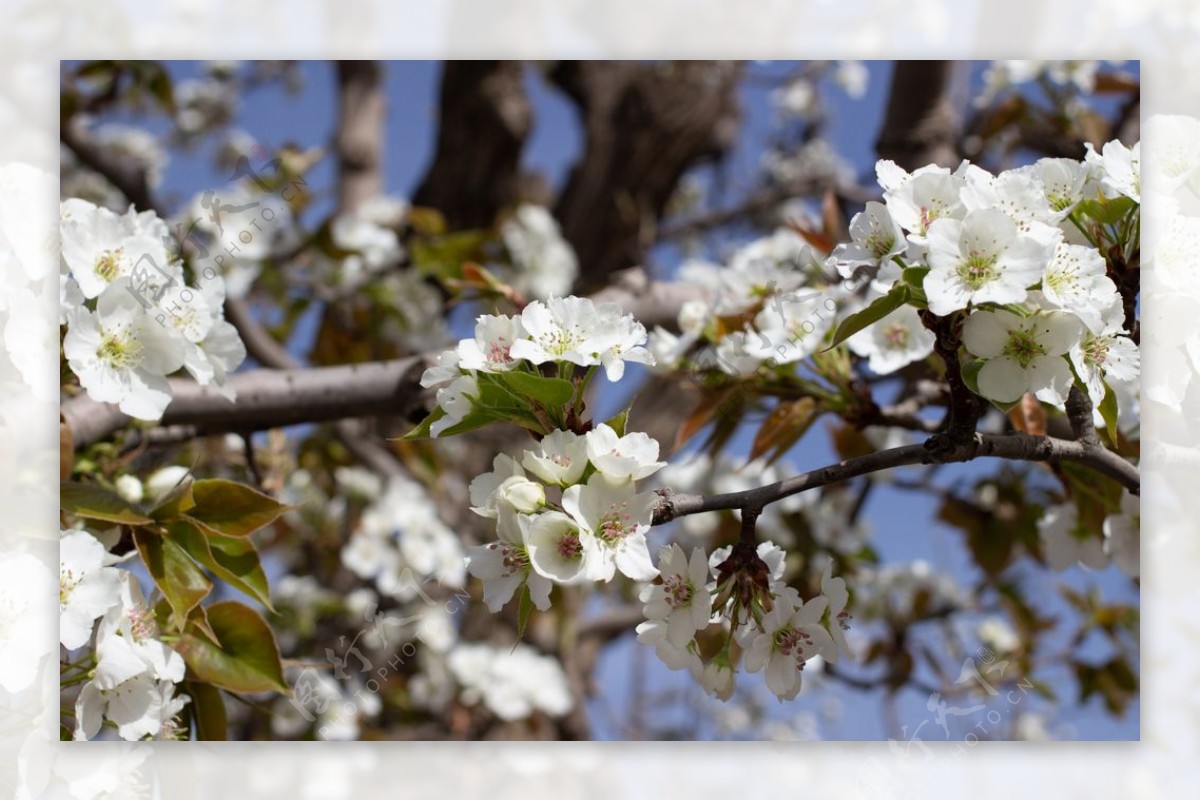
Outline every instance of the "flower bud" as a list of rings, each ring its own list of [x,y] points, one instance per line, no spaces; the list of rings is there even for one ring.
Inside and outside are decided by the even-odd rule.
[[[143,498],[143,487],[141,482],[136,476],[125,474],[116,478],[114,485],[116,491],[119,496],[131,504],[136,504],[141,502]]]
[[[530,480],[522,476],[512,476],[500,484],[496,491],[496,497],[498,502],[506,503],[518,512],[527,514],[535,512],[545,504],[545,492],[541,484]]]
[[[719,659],[715,659],[705,666],[701,682],[707,692],[722,701],[727,701],[733,694],[735,687],[735,677],[733,669],[728,662]]]

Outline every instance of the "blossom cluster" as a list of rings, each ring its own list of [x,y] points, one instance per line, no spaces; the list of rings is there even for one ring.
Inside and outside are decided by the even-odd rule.
[[[371,501],[363,512],[349,541],[341,550],[341,562],[353,573],[363,579],[373,579],[380,592],[402,600],[409,600],[416,596],[421,577],[431,576],[444,587],[461,588],[465,579],[464,560],[459,538],[439,517],[427,494],[416,483],[401,477],[394,477],[383,487],[364,487]],[[360,476],[375,478],[371,474],[351,472],[345,468],[338,472],[339,483],[345,484]]]
[[[638,641],[653,645],[659,658],[673,670],[687,669],[709,693],[725,701],[735,693],[735,657],[731,647],[734,641],[740,647],[742,668],[749,673],[763,672],[769,689],[782,700],[791,700],[799,693],[805,664],[817,657],[833,663],[848,649],[844,634],[849,618],[849,596],[844,579],[832,577],[831,563],[822,577],[820,594],[806,600],[783,580],[785,552],[771,541],[761,542],[747,559],[743,545],[718,548],[706,559],[703,549],[693,549],[690,556],[676,543],[660,549],[661,582],[645,586],[640,595],[647,620],[637,627]],[[705,660],[696,635],[712,625],[720,626],[727,632],[720,650]]]
[[[519,315],[483,315],[477,321],[473,338],[462,340],[457,347],[441,353],[436,366],[427,369],[420,383],[426,387],[442,385],[436,394],[440,417],[432,422],[429,433],[436,437],[463,422],[474,409],[483,407],[479,375],[518,372],[538,374],[537,367],[548,364],[558,367],[560,375],[568,374],[575,367],[594,368],[602,366],[610,381],[619,381],[625,373],[625,362],[652,364],[653,358],[645,348],[646,332],[643,326],[614,303],[595,304],[591,299],[570,296],[529,303]]]
[[[1076,506],[1070,503],[1054,505],[1045,510],[1038,522],[1038,529],[1042,549],[1048,566],[1053,570],[1061,571],[1077,563],[1089,569],[1100,570],[1114,563],[1119,570],[1132,578],[1140,577],[1140,505],[1138,497],[1127,492],[1123,494],[1119,512],[1105,515],[1100,532],[1092,531],[1080,517]]]
[[[884,159],[876,164],[883,200],[870,202],[850,223],[850,240],[823,254],[792,229],[781,229],[736,251],[726,267],[691,261],[680,267],[680,278],[700,288],[705,297],[685,303],[678,316],[679,335],[657,327],[649,345],[661,367],[719,371],[737,378],[765,377],[819,352],[855,311],[869,316],[869,323],[850,331],[846,345],[878,375],[890,374],[931,354],[935,343],[919,312],[962,318],[963,343],[975,360],[970,377],[978,393],[1003,406],[1030,392],[1044,402],[1061,407],[1076,376],[1097,407],[1111,388],[1120,395],[1139,373],[1139,349],[1127,331],[1125,301],[1107,271],[1105,250],[1136,242],[1140,196],[1140,143],[1128,148],[1115,140],[1079,159],[1049,158],[995,175],[967,161],[954,170],[930,164],[911,173]]]
[[[68,363],[84,389],[94,400],[117,404],[122,411],[137,419],[154,420],[161,417],[172,396],[166,377],[183,368],[201,385],[209,385],[230,399],[234,397],[226,377],[245,359],[245,349],[234,327],[223,318],[225,284],[216,271],[187,280],[183,265],[171,251],[169,226],[153,212],[138,213],[131,207],[122,215],[78,199],[68,199],[61,204],[62,272],[60,279],[60,322],[68,326],[62,347]]]
[[[612,427],[602,424],[582,435],[560,429],[551,433],[517,459],[503,453],[494,457],[493,470],[477,477],[469,486],[473,513],[496,520],[497,541],[472,548],[467,559],[469,572],[484,582],[485,602],[495,613],[521,588],[526,588],[535,607],[549,610],[552,585],[612,580],[617,572],[639,582],[656,577],[645,537],[651,526],[657,496],[651,492],[637,492],[636,481],[648,477],[666,464],[658,461],[659,443],[639,431],[620,436]]]
[[[1127,333],[1123,299],[1107,270],[1095,236],[1095,227],[1084,220],[1081,204],[1124,198],[1128,206],[1117,206],[1121,238],[1133,236],[1140,197],[1140,144],[1130,149],[1113,140],[1099,152],[1090,149],[1083,161],[1052,157],[994,175],[966,161],[955,171],[932,165],[908,173],[890,161],[880,161],[876,167],[885,202],[871,204],[851,222],[852,243],[837,247],[830,258],[844,278],[865,274],[871,278],[870,293],[879,298],[907,282],[934,316],[965,315],[962,334],[965,349],[978,360],[975,378],[979,394],[1002,404],[1013,403],[1028,391],[1051,405],[1061,406],[1076,374],[1097,407],[1105,399],[1107,380],[1127,382],[1137,379],[1139,350]],[[887,342],[914,338],[920,330],[914,303],[886,316],[864,333]],[[873,352],[871,367],[886,372],[903,364],[888,364]],[[924,331],[926,353],[933,339]]]
[[[82,528],[61,531],[60,548],[60,644],[77,658],[64,675],[64,682],[83,682],[75,704],[75,740],[90,739],[97,735],[105,721],[116,728],[118,735],[125,740],[171,739],[181,734],[176,719],[190,699],[175,690],[185,676],[183,657],[160,639],[155,611],[143,595],[139,583],[129,571],[114,567],[121,559],[112,555],[101,541]]]
[[[843,310],[850,295],[842,283],[829,283],[824,278],[823,257],[792,229],[781,229],[742,247],[733,254],[727,266],[689,260],[679,268],[679,280],[699,288],[706,297],[685,302],[678,316],[679,335],[657,326],[648,346],[663,369],[686,367],[719,371],[734,377],[745,378],[766,370],[793,365],[820,350],[824,339]]]

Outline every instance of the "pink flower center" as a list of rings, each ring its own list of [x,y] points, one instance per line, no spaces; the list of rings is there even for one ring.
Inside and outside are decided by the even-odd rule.
[[[675,610],[684,607],[691,601],[694,591],[692,584],[683,575],[675,574],[664,577],[663,587],[668,605]]]
[[[572,532],[565,535],[558,540],[557,546],[557,550],[560,557],[567,560],[576,560],[580,558],[582,553],[582,545],[577,532]]]

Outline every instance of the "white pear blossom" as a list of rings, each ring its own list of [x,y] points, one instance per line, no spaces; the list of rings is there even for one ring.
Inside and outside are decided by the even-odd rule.
[[[660,447],[658,442],[643,432],[632,432],[619,437],[609,425],[602,423],[586,434],[586,446],[588,458],[598,471],[613,481],[638,480],[648,477],[664,467],[667,463],[658,460]]]
[[[889,374],[911,363],[925,358],[932,353],[936,337],[922,324],[916,308],[905,305],[867,328],[854,334],[847,340],[847,344],[854,353],[867,358],[869,368],[878,375]]]
[[[501,225],[500,234],[515,267],[515,275],[512,280],[513,286],[526,295],[541,299],[562,295],[569,292],[578,274],[578,262],[572,247],[562,236],[558,225],[551,213],[543,207],[531,204],[521,204],[514,214]]]
[[[130,291],[129,279],[121,279],[108,287],[99,298],[95,313],[81,306],[69,313],[68,328],[63,347],[70,366],[90,396],[97,401],[116,403],[123,412],[139,419],[155,420],[160,418],[172,397],[165,377],[183,365],[183,350],[176,336],[147,314],[138,300]]]
[[[380,592],[407,601],[421,593],[419,585],[428,578],[446,587],[461,587],[465,579],[464,555],[457,535],[442,521],[425,490],[413,481],[393,477],[378,498],[364,510],[357,527],[340,554],[342,563],[361,578],[374,580]]]
[[[465,370],[476,370],[486,372],[501,372],[510,370],[517,364],[510,352],[512,346],[523,334],[520,317],[482,315],[477,319],[473,338],[461,340],[457,348],[459,368]]]
[[[1061,234],[1053,224],[1066,216],[1067,212],[1052,209],[1045,188],[1035,174],[1028,168],[1005,171],[995,176],[975,166],[965,172],[966,185],[962,194],[963,203],[969,211],[991,209],[1002,212],[1013,222],[1020,233],[1045,242],[1057,241]]]
[[[889,564],[879,568],[864,567],[856,574],[854,589],[856,613],[868,619],[883,619],[891,621],[907,621],[914,615],[918,598],[931,610],[958,606],[968,602],[969,594],[956,583],[952,575],[936,570],[925,560],[914,560],[910,562]]]
[[[534,364],[561,361],[586,366],[598,364],[598,355],[604,346],[597,338],[600,315],[591,299],[570,296],[565,298],[551,298],[545,302],[535,301],[525,306],[520,319],[526,336],[514,342],[510,349],[512,358],[526,359]]]
[[[679,545],[673,544],[659,550],[659,567],[662,583],[645,585],[638,598],[644,603],[643,612],[649,621],[661,620],[667,623],[666,637],[671,646],[684,650],[697,632],[708,626],[712,612],[711,597],[707,587],[709,567],[703,549],[695,548],[689,558]]]
[[[338,282],[343,285],[354,286],[400,262],[404,251],[394,230],[371,219],[361,212],[349,215],[338,215],[330,225],[330,235],[334,246],[349,253],[337,263],[336,271]]]
[[[245,296],[257,277],[265,260],[294,246],[298,234],[292,209],[280,193],[266,194],[252,182],[242,182],[231,188],[223,188],[219,191],[207,190],[196,195],[180,217],[182,235],[197,249],[197,258],[203,270],[218,271],[226,281],[228,294],[236,299]]]
[[[1016,652],[1020,645],[1020,639],[1014,630],[1003,618],[996,616],[990,616],[981,622],[977,629],[978,636],[983,643],[1000,654],[1010,654]]]
[[[191,473],[189,467],[182,465],[169,465],[153,472],[146,479],[143,486],[146,499],[149,503],[154,503],[181,484]]]
[[[1061,571],[1078,562],[1089,568],[1101,569],[1107,566],[1108,560],[1100,532],[1089,531],[1081,525],[1075,506],[1071,504],[1061,504],[1047,508],[1037,523],[1043,553],[1048,566],[1055,571]]]
[[[735,673],[730,663],[719,657],[714,659],[704,666],[701,674],[698,679],[702,686],[708,694],[722,701],[727,701],[732,697],[736,687],[736,680]]]
[[[97,665],[93,680],[98,690],[111,690],[135,677],[140,676],[177,683],[183,680],[185,671],[184,661],[178,653],[158,639],[158,629],[154,610],[146,601],[136,578],[126,571],[120,571],[120,589],[118,603],[109,610],[100,621],[96,636]]]
[[[524,468],[548,484],[566,486],[578,483],[588,465],[588,441],[587,437],[563,430],[556,430],[543,437],[535,448],[524,452],[521,463]]]
[[[849,595],[844,578],[832,576],[832,559],[826,566],[821,579],[821,594],[829,601],[826,610],[826,627],[836,647],[833,653],[825,656],[831,662],[836,662],[840,653],[850,654],[850,650],[844,632],[849,626],[848,621],[851,616],[847,608],[849,604]]]
[[[463,375],[460,365],[460,356],[457,348],[444,351],[440,353],[435,364],[430,366],[423,372],[420,382],[421,386],[427,388],[450,382]]]
[[[600,337],[599,364],[604,368],[607,379],[612,383],[623,379],[626,361],[652,366],[656,363],[651,352],[644,347],[648,337],[646,329],[630,315],[624,315],[615,304],[603,304],[600,308],[604,310],[602,320],[603,333]]]
[[[1033,392],[1041,401],[1062,406],[1073,380],[1069,366],[1064,356],[1080,339],[1082,326],[1075,316],[1062,312],[1038,312],[1025,319],[1007,310],[980,310],[970,314],[963,327],[963,341],[968,351],[986,361],[978,372],[978,389],[983,396],[1001,403],[1011,403],[1018,400],[1027,392]]]
[[[1052,212],[1058,215],[1068,215],[1083,197],[1088,177],[1088,171],[1080,161],[1068,158],[1042,158],[1029,167],[1017,169],[1031,171],[1040,181],[1048,204]]]
[[[890,160],[880,160],[876,166],[877,177],[884,192],[885,204],[890,215],[908,234],[909,240],[920,245],[926,244],[930,226],[936,221],[961,218],[966,212],[961,197],[965,183],[962,177],[936,165],[925,166],[910,174]]]
[[[709,361],[709,367],[714,365],[727,374],[740,377],[747,377],[756,373],[762,363],[761,358],[749,353],[747,349],[751,344],[751,334],[744,331],[736,331],[723,336],[715,349],[708,349],[706,353],[707,357],[698,359],[699,365]],[[790,337],[781,339],[785,354],[800,352],[795,348],[789,347]],[[756,333],[755,338],[759,349],[764,349],[762,335]]]
[[[142,483],[136,476],[127,473],[118,476],[114,481],[114,488],[118,495],[131,504],[138,504],[143,500],[144,494],[144,488]]]
[[[116,724],[118,735],[125,740],[139,740],[149,736],[158,739],[174,739],[182,733],[174,721],[190,699],[187,695],[175,695],[175,684],[170,681],[156,680],[147,674],[139,674],[111,688],[102,689],[94,682],[88,682],[82,688],[76,702],[76,724],[74,740],[89,740],[97,735],[105,718]]]
[[[1110,196],[1123,195],[1140,203],[1140,142],[1134,144],[1132,148],[1127,147],[1118,140],[1111,140],[1103,145],[1102,149],[1098,154],[1088,142],[1085,163],[1092,168],[1105,193]]]
[[[831,255],[837,261],[838,269],[842,277],[850,278],[859,266],[879,267],[888,264],[895,256],[904,256],[908,244],[900,225],[894,221],[886,206],[878,201],[868,201],[864,211],[853,216],[849,229],[852,242],[836,246]]]
[[[436,399],[438,407],[444,411],[444,415],[430,425],[430,435],[436,438],[445,431],[461,423],[471,412],[474,407],[474,399],[478,397],[479,391],[478,383],[474,375],[462,375],[438,390]]]
[[[1105,260],[1095,248],[1065,243],[1059,243],[1042,279],[1042,294],[1050,304],[1078,316],[1091,332],[1098,333],[1106,329],[1114,315],[1123,315],[1122,301],[1116,287],[1106,274]]]
[[[780,228],[770,235],[753,241],[737,250],[731,258],[727,269],[715,271],[716,288],[720,290],[717,310],[723,314],[738,313],[758,303],[764,297],[772,294],[789,293],[805,284],[805,271],[817,264],[816,257],[804,239],[789,228]],[[705,270],[704,266],[693,263],[688,274],[680,277],[690,282],[695,280],[695,274]]]
[[[499,718],[508,721],[524,719],[537,710],[553,717],[561,717],[571,710],[574,704],[565,673],[557,659],[540,654],[528,644],[518,643],[513,649],[496,647],[480,643],[466,643],[455,646],[448,658],[449,669],[462,688],[462,700],[468,704],[481,702]]]
[[[530,564],[537,573],[559,584],[573,584],[587,580],[588,574],[595,572],[594,563],[601,558],[598,544],[594,536],[582,530],[572,518],[561,512],[551,510],[537,515],[520,515],[518,519]]]
[[[500,510],[496,493],[499,487],[507,480],[513,477],[526,477],[521,465],[522,464],[507,454],[501,453],[493,458],[493,469],[474,478],[469,485],[469,495],[472,511],[483,517],[496,518]]]
[[[466,561],[467,572],[484,583],[484,601],[490,611],[498,613],[520,587],[526,586],[535,607],[543,611],[550,609],[550,593],[553,587],[552,581],[533,569],[517,512],[510,509],[501,509],[497,517],[497,541],[474,547],[468,550]]]
[[[1122,497],[1120,513],[1107,515],[1103,523],[1104,545],[1105,552],[1122,572],[1133,578],[1140,578],[1140,498],[1126,491]]]
[[[1138,345],[1122,333],[1111,330],[1105,333],[1084,332],[1082,336],[1071,348],[1069,354],[1076,371],[1086,388],[1094,406],[1099,407],[1106,393],[1105,385],[1106,377],[1125,383],[1136,381],[1140,372],[1140,351]]]
[[[151,279],[151,289],[155,294],[173,282],[182,281],[183,274],[177,262],[172,261],[166,247],[169,236],[167,227],[151,211],[140,215],[131,207],[123,216],[80,199],[68,199],[61,204],[62,257],[86,299],[96,298],[118,279],[133,277],[135,270]]]
[[[844,60],[838,62],[832,74],[833,81],[840,87],[853,99],[858,100],[863,98],[868,87],[869,79],[869,70],[863,61],[855,60]]]
[[[499,485],[494,494],[494,502],[497,507],[509,509],[522,514],[530,514],[535,512],[545,505],[546,499],[544,486],[523,476],[511,476]]]
[[[834,323],[837,304],[832,295],[816,290],[797,290],[772,297],[754,320],[755,331],[745,335],[743,347],[746,354],[757,359],[770,360],[777,364],[788,364],[804,359],[821,348],[823,339]],[[726,339],[736,335],[731,333]]]
[[[0,553],[0,667],[0,688],[9,693],[18,693],[30,687],[35,681],[42,658],[56,648],[53,633],[53,618],[49,617],[47,603],[53,583],[52,573],[40,559],[28,553],[20,552]]]
[[[982,302],[1011,303],[1024,301],[1028,287],[1038,282],[1054,252],[1054,245],[1020,234],[1017,227],[1003,212],[993,209],[981,209],[968,213],[962,220],[938,219],[930,225],[928,234],[930,271],[923,280],[931,312],[942,315]]]
[[[836,647],[829,633],[820,622],[829,602],[824,596],[818,596],[799,606],[794,606],[786,596],[777,596],[773,609],[762,618],[761,629],[752,629],[742,637],[745,649],[744,666],[749,673],[764,670],[768,688],[782,700],[793,700],[801,689],[801,673],[806,662],[818,654],[827,659],[836,659]]]
[[[84,645],[91,635],[94,622],[120,601],[120,571],[109,566],[111,559],[103,545],[88,532],[80,530],[62,530],[60,541],[60,641],[66,649],[73,650]]]
[[[562,507],[578,523],[582,530],[596,538],[600,546],[600,557],[596,560],[589,578],[599,581],[610,581],[617,570],[634,581],[648,581],[658,574],[650,559],[646,537],[652,522],[653,510],[657,497],[654,493],[637,493],[632,482],[614,484],[600,472],[590,478],[586,484],[569,487],[563,492]]]
[[[527,584],[534,607],[546,612],[550,607],[550,595],[553,585],[550,579],[532,570],[529,555],[523,543],[501,540],[473,547],[467,553],[467,568],[469,573],[483,582],[485,604],[491,612],[497,613],[509,602],[520,587]]]
[[[667,620],[648,620],[641,623],[635,629],[638,642],[655,647],[657,658],[672,670],[690,670],[693,674],[702,671],[703,667],[699,657],[690,644],[685,647],[675,647],[668,638],[669,625]]]

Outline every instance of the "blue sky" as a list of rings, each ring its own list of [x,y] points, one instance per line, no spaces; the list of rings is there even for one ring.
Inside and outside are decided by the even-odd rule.
[[[385,74],[387,96],[385,189],[390,193],[410,198],[433,153],[440,67],[436,62],[388,63]],[[244,98],[235,123],[270,148],[293,142],[303,148],[327,145],[332,136],[335,114],[335,81],[330,64],[317,62],[300,65],[305,87],[295,96],[274,88],[257,91]],[[875,531],[874,544],[887,562],[923,559],[969,583],[972,569],[958,532],[934,522],[932,502],[926,497],[881,486],[872,494],[864,515]],[[890,62],[868,62],[869,80],[866,95],[857,101],[831,85],[824,93],[830,117],[826,136],[868,183],[873,172],[875,139],[883,115],[891,69]],[[544,172],[557,189],[581,147],[581,129],[569,103],[530,69],[528,87],[537,120],[523,157],[526,167]],[[774,117],[768,98],[771,87],[761,82],[747,82],[740,91],[745,123],[735,151],[726,167],[726,180],[733,191],[752,185]],[[878,739],[884,736],[878,692],[864,694],[833,685],[772,713],[786,715],[798,709],[813,711],[834,697],[845,709],[837,725],[825,730],[825,736],[843,739]],[[610,650],[601,672],[605,700],[622,711],[629,702],[628,676],[632,666],[646,656],[650,690],[686,687],[690,679],[658,668],[650,651],[625,641]],[[229,178],[212,168],[211,148],[172,154],[159,193],[171,209],[206,187],[219,187]],[[1097,582],[1106,599],[1136,600],[1136,591],[1114,570],[1092,575],[1076,569],[1057,576],[1038,571],[1025,571],[1051,610],[1061,609],[1054,584],[1063,580],[1080,587]],[[1069,711],[1065,719],[1083,739],[1125,739],[1137,736],[1138,706],[1133,704],[1123,720],[1113,721],[1094,699],[1086,707]],[[798,468],[812,467],[835,459],[825,437],[815,429],[789,457]],[[912,729],[928,717],[926,694],[914,691],[901,694],[897,716]],[[651,267],[661,275],[670,275],[680,256],[673,247],[656,249]],[[329,190],[333,185],[333,164],[327,161],[310,173],[309,186]],[[177,80],[198,74],[198,64],[173,61],[170,68]],[[759,76],[786,72],[791,65],[778,63],[751,65],[751,72]],[[619,737],[617,730],[596,714],[597,731],[601,737]],[[331,205],[328,194],[311,208],[311,218],[327,213]],[[600,406],[614,409],[623,394],[607,393]],[[981,467],[955,466],[964,478],[981,473]],[[971,82],[978,87],[983,63],[971,65]],[[749,446],[748,435],[737,438],[732,448],[744,452]],[[152,130],[162,131],[161,120],[136,120]],[[942,735],[926,726],[921,735],[938,740]]]

